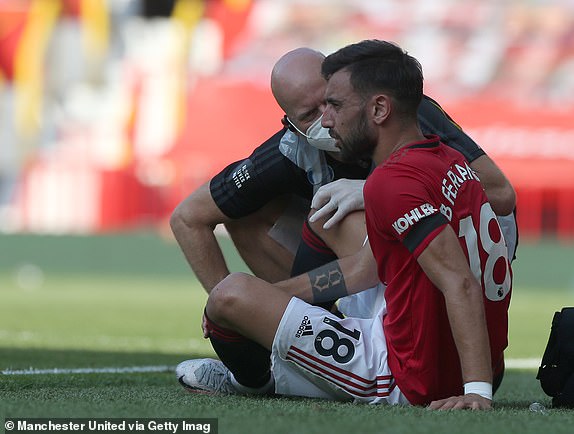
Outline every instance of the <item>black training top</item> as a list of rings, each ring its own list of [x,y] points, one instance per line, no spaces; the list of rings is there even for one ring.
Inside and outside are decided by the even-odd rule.
[[[222,212],[230,218],[239,218],[255,212],[276,197],[286,194],[293,194],[311,200],[316,187],[308,170],[304,165],[293,161],[281,152],[280,147],[281,140],[288,130],[283,128],[262,144],[246,159],[232,163],[225,168],[210,181],[210,189],[213,199]],[[418,111],[418,118],[423,134],[437,134],[445,144],[459,151],[471,162],[485,153],[450,117],[433,99],[424,96]],[[336,161],[323,151],[318,151],[324,154],[325,162],[331,172],[328,181],[345,178],[350,179],[366,179],[371,169],[370,165],[347,164]]]

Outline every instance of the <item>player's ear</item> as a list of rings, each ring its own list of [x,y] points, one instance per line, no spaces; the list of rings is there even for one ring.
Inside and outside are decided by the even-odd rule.
[[[286,114],[285,114],[281,120],[282,125],[291,131],[293,132],[297,132],[297,131],[291,123],[288,118]]]
[[[386,120],[389,115],[391,111],[391,101],[390,97],[384,94],[379,94],[372,97],[372,111],[373,121],[378,124],[380,124]]]

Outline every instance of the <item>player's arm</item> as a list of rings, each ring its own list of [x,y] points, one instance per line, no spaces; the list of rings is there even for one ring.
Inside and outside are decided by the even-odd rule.
[[[455,234],[450,225],[446,225],[444,229],[435,237],[418,257],[418,262],[431,281],[443,293],[452,332],[461,363],[463,382],[466,388],[480,391],[482,395],[468,392],[463,396],[453,397],[431,403],[430,409],[460,409],[464,408],[481,409],[491,409],[492,389],[492,374],[490,348],[484,310],[482,289],[470,270],[464,253]],[[489,396],[488,389],[490,389],[490,399],[484,396]]]
[[[209,293],[215,285],[228,275],[229,271],[222,252],[213,231],[216,225],[230,220],[220,210],[215,203],[211,195],[208,182],[200,187],[178,205],[172,214],[170,221],[172,231],[186,259],[205,290]]]
[[[379,283],[376,263],[368,242],[357,252],[350,256],[334,261],[301,275],[275,284],[286,293],[310,303],[315,304],[331,301],[371,288]]]
[[[516,205],[516,194],[514,189],[509,181],[500,169],[488,155],[485,154],[473,160],[470,164],[471,168],[477,173],[487,197],[496,215],[501,216],[505,216],[512,213]]]

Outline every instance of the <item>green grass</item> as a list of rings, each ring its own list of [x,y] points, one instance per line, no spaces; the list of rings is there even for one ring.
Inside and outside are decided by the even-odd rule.
[[[154,366],[174,366],[184,358],[213,356],[209,343],[201,338],[199,323],[206,296],[187,267],[176,245],[149,233],[101,237],[49,237],[15,236],[0,237],[0,369]],[[125,374],[0,375],[0,417],[121,417],[158,418],[163,417],[218,418],[220,433],[361,433],[376,432],[403,433],[424,432],[509,433],[572,432],[573,413],[551,409],[545,414],[529,412],[528,407],[533,400],[551,406],[535,378],[535,370],[509,369],[496,399],[496,411],[485,413],[463,412],[436,413],[416,408],[393,408],[285,398],[210,397],[187,394],[178,385],[172,372]],[[515,286],[511,310],[508,359],[540,358],[547,340],[552,313],[563,306],[574,305],[573,270],[561,261],[571,256],[571,246],[546,243],[538,246],[522,245],[515,268]],[[227,246],[231,269],[244,270],[244,266]]]
[[[545,414],[528,412],[528,405],[535,400],[549,404],[531,378],[532,372],[510,371],[498,395],[496,410],[487,413],[461,412],[437,413],[418,408],[405,408],[337,403],[306,399],[227,397],[213,397],[188,394],[176,385],[172,374],[84,375],[10,377],[2,383],[3,413],[11,417],[103,417],[158,418],[171,417],[194,418],[218,418],[220,433],[355,433],[388,432],[392,433],[451,432],[484,433],[570,433],[574,417],[573,412],[550,410]]]
[[[23,290],[9,285],[9,277],[0,278],[9,287],[2,290],[3,302],[0,306],[0,341],[3,345],[18,348],[83,349],[111,351],[151,351],[163,353],[180,352],[184,350],[205,351],[210,345],[198,336],[198,323],[207,297],[194,280],[181,278],[167,279],[144,277],[77,275],[49,275],[41,288]]]

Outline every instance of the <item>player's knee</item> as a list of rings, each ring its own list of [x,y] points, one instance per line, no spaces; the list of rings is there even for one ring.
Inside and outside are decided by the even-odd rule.
[[[328,218],[329,217],[325,217],[320,219],[313,222],[312,223],[309,219],[307,222],[309,226],[309,227],[313,233],[314,234],[322,240],[324,240],[325,239],[326,231],[323,227],[323,226]]]
[[[366,234],[365,216],[364,211],[353,211],[345,216],[343,219],[337,222],[328,229],[324,229],[324,225],[329,216],[323,218],[312,222],[308,221],[309,227],[313,234],[323,242],[328,247],[336,253],[339,258],[353,254],[360,249],[365,238]]]
[[[206,309],[209,318],[217,323],[224,324],[232,321],[233,315],[239,312],[241,301],[246,299],[245,290],[248,278],[246,274],[242,273],[232,273],[219,283],[211,292],[208,301]]]

